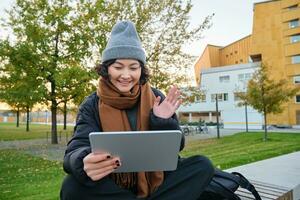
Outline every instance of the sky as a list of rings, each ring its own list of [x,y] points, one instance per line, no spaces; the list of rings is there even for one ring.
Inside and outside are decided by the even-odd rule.
[[[182,47],[184,51],[198,57],[201,55],[207,44],[211,44],[219,46],[225,46],[248,35],[252,33],[253,3],[265,1],[263,0],[192,0],[193,7],[190,14],[191,26],[192,28],[202,23],[206,16],[214,13],[215,15],[212,20],[212,24],[213,24],[211,28],[203,32],[203,38],[190,44],[187,44]],[[4,9],[9,9],[15,0],[0,0],[0,17],[4,16]],[[4,33],[0,29],[0,38],[3,38]]]

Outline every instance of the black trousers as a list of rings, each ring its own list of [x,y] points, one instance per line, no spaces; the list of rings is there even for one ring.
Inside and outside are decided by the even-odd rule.
[[[200,195],[211,179],[214,173],[214,169],[209,159],[203,156],[195,156],[187,158],[183,158],[179,160],[177,169],[175,171],[165,172],[165,178],[163,184],[149,197],[144,199],[151,200],[198,200]],[[60,200],[132,200],[139,199],[130,190],[123,189],[116,185],[112,179],[105,177],[94,186],[90,187],[80,184],[73,176],[69,175],[64,180],[62,186],[60,196]]]

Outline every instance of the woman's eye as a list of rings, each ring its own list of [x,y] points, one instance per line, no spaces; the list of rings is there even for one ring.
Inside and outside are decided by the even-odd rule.
[[[120,66],[115,66],[113,67],[117,70],[121,70],[123,68]]]

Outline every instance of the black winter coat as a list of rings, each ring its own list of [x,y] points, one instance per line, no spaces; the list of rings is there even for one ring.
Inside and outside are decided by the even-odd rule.
[[[89,154],[91,150],[89,139],[89,133],[94,132],[98,132],[102,131],[99,116],[98,104],[99,98],[95,93],[86,98],[84,102],[80,105],[79,110],[77,115],[76,124],[74,129],[74,133],[72,138],[69,142],[66,149],[65,153],[63,166],[65,171],[69,174],[71,174],[80,182],[86,185],[93,185],[94,183],[86,174],[83,168],[83,158]],[[171,118],[167,119],[160,118],[155,116],[151,110],[149,124],[150,122],[150,130],[180,130],[179,124],[175,113]],[[158,90],[151,88],[156,96],[161,96],[161,102],[165,98],[163,94]],[[184,148],[185,139],[183,134],[182,138],[180,150]]]

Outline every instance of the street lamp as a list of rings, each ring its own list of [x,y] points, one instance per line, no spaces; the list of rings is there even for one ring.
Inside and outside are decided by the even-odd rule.
[[[216,100],[216,112],[217,126],[217,138],[220,138],[219,123],[219,117],[218,102],[218,95],[216,92],[215,96]]]

